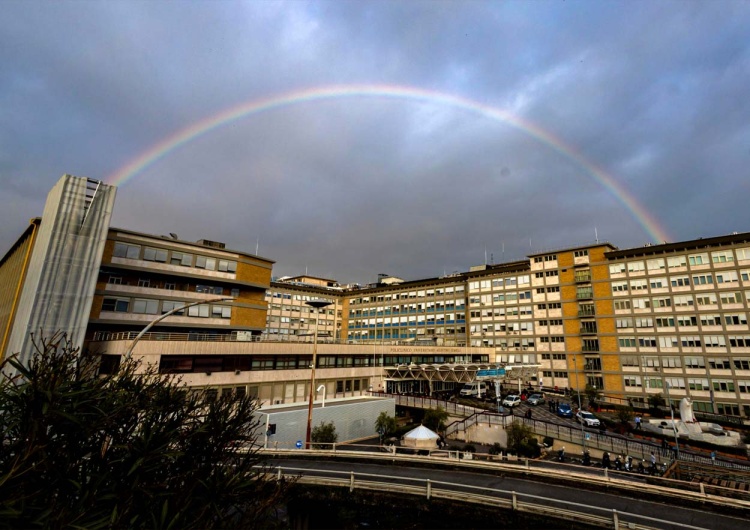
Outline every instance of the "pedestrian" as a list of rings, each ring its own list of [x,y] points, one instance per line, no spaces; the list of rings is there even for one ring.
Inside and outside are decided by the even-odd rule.
[[[641,417],[640,415],[636,415],[635,420],[635,430],[641,430]]]
[[[715,451],[712,451],[710,455],[712,463],[712,465],[715,464],[716,456],[716,455]]]

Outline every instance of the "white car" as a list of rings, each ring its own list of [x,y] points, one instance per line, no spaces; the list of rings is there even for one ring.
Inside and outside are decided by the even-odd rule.
[[[520,396],[516,395],[508,395],[502,402],[502,406],[510,408],[512,408],[521,404],[521,400]]]
[[[579,411],[576,415],[577,421],[582,422],[585,426],[594,427],[599,427],[600,423],[599,419],[595,417],[592,413],[584,411]]]

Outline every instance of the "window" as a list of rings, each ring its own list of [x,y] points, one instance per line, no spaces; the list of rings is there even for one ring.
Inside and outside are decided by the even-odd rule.
[[[740,370],[750,370],[750,358],[735,358],[733,362],[734,364],[735,369]]]
[[[687,258],[691,266],[704,265],[709,264],[708,256],[705,252],[700,254],[691,255]]]
[[[730,292],[728,293],[721,293],[720,298],[722,304],[742,304],[742,294],[739,292]]]
[[[160,249],[149,247],[145,247],[143,257],[144,260],[164,263],[167,261],[167,257],[168,253],[165,249]]]
[[[676,348],[679,346],[679,342],[676,336],[659,336],[658,341],[659,339],[659,347],[664,348]]]
[[[645,270],[645,266],[643,261],[637,261],[633,262],[629,262],[628,265],[628,271],[632,273],[635,272],[641,272]]]
[[[117,285],[121,285],[122,283],[122,277],[114,276],[109,276],[108,280],[108,284]]]
[[[615,310],[626,310],[631,308],[631,302],[628,300],[618,300],[614,302],[614,306]]]
[[[655,323],[657,328],[668,327],[674,327],[675,325],[675,321],[674,317],[659,317],[655,319]]]
[[[704,390],[709,391],[708,379],[697,379],[689,378],[688,381],[688,388],[691,390]]]
[[[673,287],[683,287],[690,286],[690,281],[688,276],[680,276],[678,277],[672,277],[670,282],[672,286]]]
[[[179,309],[184,307],[185,303],[177,301],[162,301],[162,312],[163,314],[175,309]],[[173,314],[180,315],[184,314],[184,309],[178,310]]]
[[[730,363],[728,358],[709,358],[708,361],[709,367],[712,369],[723,370],[727,370],[731,369]]]
[[[138,282],[138,287],[150,287],[150,280],[148,279],[139,279]]]
[[[631,318],[623,318],[621,319],[616,319],[616,326],[618,329],[627,328],[632,328],[633,326],[633,322]]]
[[[691,336],[681,336],[681,343],[684,348],[685,347],[700,348],[702,344],[702,340],[700,336]]]
[[[696,295],[696,304],[700,306],[707,305],[717,305],[717,298],[715,294],[711,293],[711,294],[700,295]]]
[[[123,312],[128,312],[129,308],[129,299],[123,298],[104,298],[102,306],[102,311]]]
[[[638,337],[638,343],[639,347],[655,348],[657,345],[657,341],[655,337],[651,336],[646,336],[644,337]]]
[[[742,313],[741,314],[725,315],[724,319],[727,325],[747,325],[748,322],[746,314]]]
[[[120,257],[132,259],[139,259],[141,247],[138,245],[132,245],[124,243],[116,242],[114,250],[114,257]]]
[[[635,321],[635,327],[640,328],[653,328],[653,319],[651,318],[636,318]]]
[[[204,256],[196,256],[195,267],[208,270],[216,270],[216,262],[215,258],[212,258]]]
[[[653,259],[647,260],[647,267],[649,271],[654,270],[663,270],[665,267],[665,262],[663,258],[659,258],[657,259]]]
[[[717,284],[737,282],[738,278],[736,271],[726,271],[721,273],[716,273],[716,282]]]
[[[649,282],[651,288],[653,289],[664,288],[668,286],[668,284],[667,279],[663,277],[658,277],[660,278],[651,278]]]
[[[700,314],[700,321],[702,326],[721,326],[722,322],[721,320],[721,316],[717,314]]]
[[[736,249],[736,253],[738,261],[750,260],[750,247],[746,248]]]
[[[672,257],[667,258],[667,263],[669,268],[685,267],[687,263],[685,256],[678,256]]]
[[[240,289],[238,288],[235,288],[231,289],[231,297],[236,298],[238,298],[240,294]]]
[[[618,341],[620,347],[628,348],[632,348],[636,347],[636,339],[633,337],[622,337],[624,338],[619,338]]]
[[[693,297],[690,295],[684,295],[680,296],[674,296],[674,307],[685,307],[694,305]]]
[[[164,285],[164,289],[167,290],[175,290],[176,284],[174,283],[165,283]]]
[[[172,252],[170,260],[170,264],[175,265],[188,266],[192,266],[192,255],[179,252]]]
[[[693,284],[697,286],[698,285],[702,285],[713,284],[713,276],[710,274],[706,274],[702,275],[699,275],[693,276]]]
[[[726,251],[711,252],[712,263],[718,263],[733,262],[733,256],[732,251]]]
[[[624,376],[623,378],[625,387],[641,387],[642,385],[641,381],[641,377],[637,376]]]
[[[237,263],[233,261],[223,260],[219,260],[219,264],[218,269],[221,272],[236,272]]]
[[[623,281],[619,282],[612,282],[612,285],[611,283],[613,293],[618,292],[627,292],[628,290],[628,282],[626,281]]]
[[[618,263],[616,264],[612,264],[609,266],[609,270],[611,275],[622,274],[626,271],[624,263]]]
[[[705,368],[705,363],[703,357],[684,357],[684,364],[685,368],[696,369],[700,369]]]
[[[656,298],[652,298],[652,306],[655,308],[662,308],[671,307],[672,302],[671,298],[667,297],[660,297]]]
[[[583,257],[588,256],[588,250],[577,250],[579,251],[574,251],[574,257]]]
[[[641,290],[645,290],[648,288],[648,284],[646,280],[632,280],[630,283],[630,289],[633,291]]]
[[[140,314],[157,314],[158,312],[159,301],[151,299],[135,299],[133,302],[133,308],[132,312]]]
[[[622,366],[634,367],[638,367],[639,366],[638,357],[633,355],[630,355],[626,356],[622,356],[621,358],[621,362]]]
[[[188,309],[188,316],[193,317],[209,318],[209,306],[206,304],[200,304],[202,305],[193,306]]]

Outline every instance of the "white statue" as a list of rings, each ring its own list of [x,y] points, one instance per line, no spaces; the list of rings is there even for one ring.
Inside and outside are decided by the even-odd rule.
[[[680,412],[680,417],[683,423],[695,423],[696,421],[693,411],[692,406],[692,402],[691,398],[686,397],[681,399],[679,406]]]

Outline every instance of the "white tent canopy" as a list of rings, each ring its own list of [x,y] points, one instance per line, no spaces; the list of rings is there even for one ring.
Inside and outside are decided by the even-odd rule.
[[[437,441],[440,438],[438,434],[428,428],[423,426],[419,426],[405,434],[402,438],[402,445],[406,447],[413,447],[423,449],[432,449],[437,448]]]

